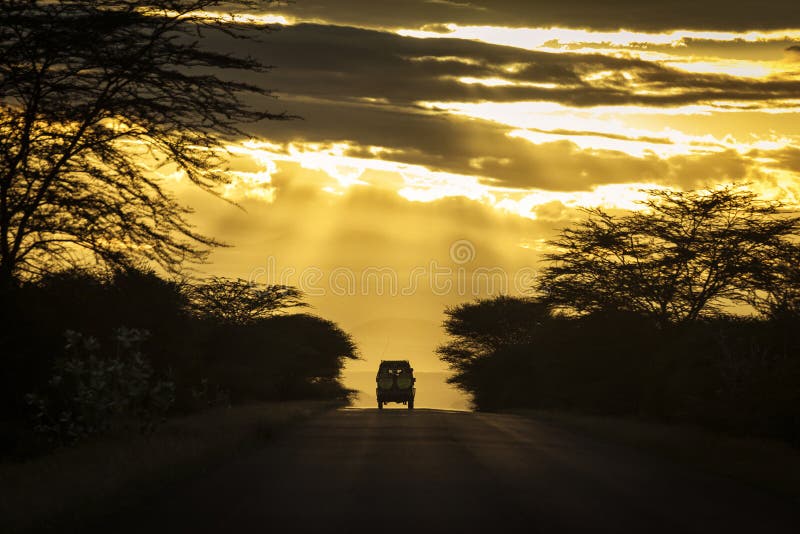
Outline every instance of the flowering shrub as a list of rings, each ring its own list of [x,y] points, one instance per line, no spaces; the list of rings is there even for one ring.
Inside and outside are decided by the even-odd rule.
[[[93,435],[104,433],[116,428],[136,426],[140,432],[151,432],[162,419],[175,400],[175,383],[158,377],[139,347],[149,335],[147,331],[123,328],[114,331],[115,351],[106,354],[96,338],[67,330],[66,356],[57,362],[45,391],[28,395],[27,402],[34,409],[35,431],[56,444],[71,444]]]

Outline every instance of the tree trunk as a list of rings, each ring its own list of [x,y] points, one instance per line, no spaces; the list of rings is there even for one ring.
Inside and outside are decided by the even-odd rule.
[[[8,262],[4,263],[0,263],[0,307],[3,307],[4,297],[18,285],[13,273],[12,265]]]

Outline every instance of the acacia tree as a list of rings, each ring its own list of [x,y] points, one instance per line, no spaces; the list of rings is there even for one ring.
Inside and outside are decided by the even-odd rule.
[[[629,311],[652,315],[661,320],[681,322],[695,320],[705,314],[716,312],[726,303],[752,301],[751,295],[764,281],[774,279],[768,274],[774,265],[776,255],[790,244],[790,237],[798,228],[800,218],[786,214],[780,203],[758,199],[754,193],[728,187],[710,191],[679,192],[664,190],[650,191],[640,210],[621,216],[614,216],[600,209],[586,210],[588,217],[576,226],[563,230],[559,238],[549,243],[557,250],[544,258],[549,264],[542,273],[539,289],[551,304],[576,313],[589,313],[601,310]]]
[[[779,318],[800,317],[800,245],[795,241],[786,241],[776,248],[773,254],[764,258],[763,268],[751,272],[750,289],[747,295],[747,301],[764,316],[772,319]]]
[[[304,307],[309,305],[302,301],[303,293],[295,287],[283,285],[269,285],[262,288],[246,280],[214,277],[206,281],[191,286],[188,290],[188,296],[192,310],[198,315],[225,324],[247,325],[261,319],[270,317],[287,308]]]
[[[266,72],[270,67],[253,59],[215,52],[201,46],[207,32],[224,32],[234,38],[257,39],[254,29],[226,16],[212,14],[216,8],[247,9],[265,2],[194,0],[0,0],[0,287],[11,287],[16,280],[37,275],[58,266],[74,264],[89,254],[103,264],[126,264],[131,257],[155,262],[167,269],[174,269],[186,260],[202,260],[216,241],[193,230],[187,219],[190,211],[167,192],[155,171],[162,169],[178,172],[201,188],[211,191],[226,181],[224,144],[246,135],[242,128],[249,122],[288,117],[249,106],[244,99],[269,95],[268,89],[222,77],[222,69]]]
[[[458,373],[464,373],[475,361],[488,356],[504,348],[531,342],[536,332],[537,322],[543,321],[549,317],[548,306],[537,300],[505,296],[499,296],[491,299],[482,299],[446,308],[445,312],[446,318],[443,324],[445,331],[450,337],[448,342],[438,347],[436,351],[440,358]]]

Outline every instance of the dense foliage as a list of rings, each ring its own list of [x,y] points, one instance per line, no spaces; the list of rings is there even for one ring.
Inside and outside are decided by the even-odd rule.
[[[561,309],[579,314],[610,310],[640,313],[668,322],[693,321],[704,316],[713,316],[727,305],[750,301],[774,309],[793,306],[794,295],[786,292],[797,279],[799,267],[792,259],[800,250],[792,238],[800,226],[800,218],[787,213],[780,203],[761,200],[752,192],[731,187],[708,191],[687,191],[654,190],[639,210],[622,215],[612,215],[600,209],[586,210],[588,217],[573,227],[567,228],[550,245],[555,251],[547,255],[539,286],[547,301]]]
[[[514,336],[486,350],[473,351],[463,334],[447,329],[453,338],[438,351],[454,372],[450,381],[471,395],[478,410],[517,408],[554,409],[596,414],[625,415],[695,423],[737,433],[768,435],[800,443],[800,318],[784,316],[780,319],[721,317],[680,324],[658,324],[653,318],[633,313],[597,312],[580,317],[556,316],[541,312],[540,303],[533,303],[518,320],[531,324],[528,340]],[[490,309],[489,301],[480,301],[448,309],[448,321]],[[518,306],[515,311],[525,310],[526,306]]]
[[[454,372],[450,381],[472,395],[477,408],[490,410],[519,407],[568,410],[601,414],[629,415],[697,423],[738,433],[771,435],[800,444],[800,319],[798,295],[800,264],[796,238],[797,220],[777,204],[758,200],[751,193],[724,189],[711,192],[654,192],[641,212],[613,215],[594,209],[586,221],[566,230],[551,245],[557,250],[548,256],[534,299],[498,297],[447,308],[444,327],[450,339],[437,350]]]
[[[351,393],[338,381],[345,360],[358,357],[352,338],[331,322],[308,314],[285,313],[298,304],[301,295],[292,288],[292,298],[276,305],[273,295],[287,291],[284,286],[259,288],[271,313],[239,322],[226,320],[230,315],[201,314],[194,305],[196,289],[207,284],[245,286],[247,282],[220,278],[194,283],[166,280],[149,270],[130,268],[101,273],[73,270],[50,274],[39,281],[27,283],[11,292],[0,338],[0,350],[5,362],[0,385],[0,434],[2,449],[32,451],[34,426],[51,442],[69,442],[124,424],[146,429],[164,414],[190,411],[221,403],[318,398],[345,398]],[[238,311],[243,304],[233,299],[226,306]],[[253,304],[251,293],[246,302]]]
[[[112,352],[105,352],[96,339],[71,331],[66,332],[66,355],[55,362],[53,374],[45,388],[27,396],[26,401],[33,410],[34,430],[54,444],[70,444],[97,434],[102,434],[121,424],[137,426],[140,431],[149,432],[163,418],[174,402],[174,384],[167,379],[160,379],[138,346],[146,339],[146,332],[121,328],[113,334],[116,346]]]

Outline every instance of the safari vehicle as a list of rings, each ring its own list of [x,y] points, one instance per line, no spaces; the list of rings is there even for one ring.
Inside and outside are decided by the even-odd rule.
[[[379,409],[383,409],[383,405],[389,402],[395,402],[407,405],[409,410],[414,408],[415,389],[414,385],[416,380],[413,375],[413,369],[408,360],[383,360],[380,364],[376,379],[377,386],[376,391],[377,401]]]

